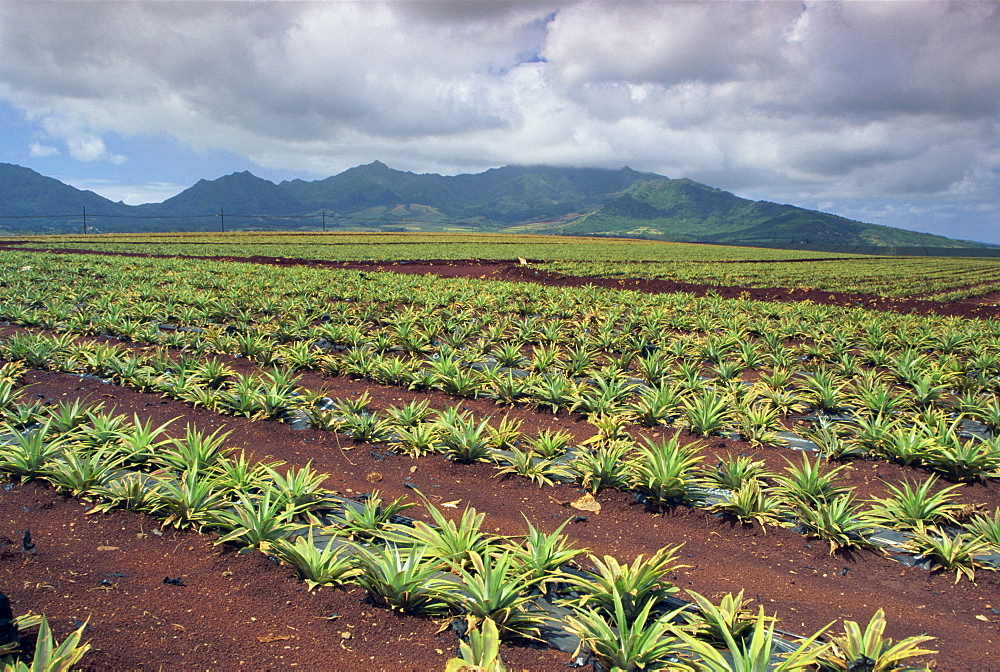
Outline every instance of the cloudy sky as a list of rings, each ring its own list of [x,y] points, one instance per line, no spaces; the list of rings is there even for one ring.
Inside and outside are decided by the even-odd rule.
[[[545,2],[450,0],[303,2],[31,2],[0,0],[0,158],[127,203],[159,201],[202,179],[245,169],[267,179],[320,178],[375,160],[411,172],[466,173],[514,163],[631,168],[693,179],[746,196],[826,210],[857,219],[969,239],[1000,242],[1000,2],[811,2]]]

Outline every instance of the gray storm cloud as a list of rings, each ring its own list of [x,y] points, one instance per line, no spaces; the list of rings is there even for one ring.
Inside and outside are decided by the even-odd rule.
[[[701,180],[750,195],[805,204],[883,202],[884,223],[906,226],[900,199],[936,199],[979,212],[979,221],[997,221],[996,194],[1000,164],[1000,6],[994,3],[860,2],[565,3],[371,2],[303,3],[17,3],[6,3],[0,21],[0,95],[21,109],[45,131],[38,143],[87,160],[122,160],[103,149],[102,134],[166,134],[192,147],[228,149],[261,165],[325,175],[376,158],[402,169],[460,172],[515,162],[635,168]]]

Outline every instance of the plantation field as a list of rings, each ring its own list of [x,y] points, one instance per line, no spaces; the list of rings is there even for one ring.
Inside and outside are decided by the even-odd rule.
[[[338,261],[382,261],[428,259],[496,259],[509,260],[522,257],[534,260],[599,261],[689,261],[788,260],[849,256],[814,252],[625,239],[539,235],[383,233],[270,233],[241,232],[228,234],[180,233],[83,236],[23,236],[0,239],[3,246],[37,247],[165,254],[248,256],[268,256]]]
[[[808,288],[840,292],[850,292],[893,297],[911,297],[944,302],[986,296],[1000,291],[1000,264],[996,259],[918,258],[867,257],[862,258],[807,260],[772,265],[756,262],[737,261],[714,265],[696,262],[652,262],[648,263],[610,262],[553,262],[543,265],[548,270],[575,275],[620,278],[638,277],[727,286]]]
[[[243,232],[232,234],[148,234],[93,236],[44,236],[1,239],[0,246],[12,248],[89,250],[99,252],[225,257],[273,257],[329,261],[395,261],[421,259],[451,260],[474,259],[513,260],[527,258],[539,269],[579,276],[615,278],[648,278],[717,286],[802,288],[895,297],[913,297],[944,302],[985,297],[992,306],[997,300],[991,296],[1000,290],[1000,260],[995,258],[885,257],[622,239],[604,239],[551,236],[470,234],[260,233]]]
[[[551,246],[552,262],[530,264],[520,281],[184,258],[0,250],[0,467],[7,481],[0,503],[0,584],[17,612],[45,613],[60,640],[89,618],[84,664],[96,669],[185,668],[443,669],[456,655],[496,670],[495,653],[512,669],[562,669],[575,659],[628,669],[730,669],[732,656],[758,660],[756,670],[784,655],[800,669],[855,670],[863,656],[944,670],[989,670],[995,666],[1000,550],[1000,321],[786,301],[524,282],[532,271],[597,268],[616,255],[652,258],[635,270],[685,264],[713,270],[720,284],[737,283],[754,266],[802,284],[815,281],[783,267],[841,268],[827,280],[842,290],[912,284],[918,269],[902,259],[808,261],[776,251],[622,241],[509,240],[480,244],[469,238],[339,236],[292,236],[188,237],[16,239],[19,246],[152,254],[310,259],[336,261],[444,259],[448,244],[488,249],[500,259],[547,257],[521,251]],[[886,269],[864,281],[847,277],[866,263]],[[958,284],[944,269],[930,291]],[[926,278],[945,260],[923,259]]]

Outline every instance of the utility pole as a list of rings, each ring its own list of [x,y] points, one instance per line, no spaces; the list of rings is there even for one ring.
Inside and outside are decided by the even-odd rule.
[[[87,207],[83,206],[83,234],[86,235],[87,233],[86,212],[86,208]]]
[[[326,217],[325,208],[322,213],[322,228],[325,233],[326,231]]]
[[[221,232],[225,233],[224,218],[224,210],[222,206],[220,206],[220,220]]]

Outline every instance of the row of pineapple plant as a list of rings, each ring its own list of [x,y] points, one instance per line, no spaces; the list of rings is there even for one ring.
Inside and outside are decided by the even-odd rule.
[[[276,370],[267,375],[267,384],[235,385],[243,400],[236,412],[251,417],[271,417],[262,410],[252,412],[247,398],[258,398],[253,407],[280,409],[291,403],[305,405],[314,427],[346,432],[359,441],[384,442],[414,457],[436,452],[458,462],[498,462],[498,474],[517,474],[542,485],[573,481],[595,492],[608,487],[637,492],[647,504],[656,507],[703,503],[705,487],[729,490],[726,500],[711,505],[710,510],[764,526],[782,524],[802,525],[806,532],[828,540],[832,551],[845,546],[874,546],[867,538],[878,525],[914,533],[913,551],[930,556],[940,567],[973,578],[980,556],[1000,546],[999,512],[971,517],[968,532],[955,535],[941,531],[940,524],[957,525],[962,507],[953,501],[955,486],[932,496],[933,477],[912,488],[907,482],[901,491],[892,487],[896,499],[879,501],[871,512],[864,511],[845,490],[833,486],[833,476],[842,466],[823,476],[819,460],[788,466],[788,475],[776,477],[764,471],[763,463],[735,458],[714,469],[704,469],[698,443],[680,445],[680,435],[637,447],[625,431],[623,418],[599,415],[591,420],[598,432],[567,459],[571,436],[547,431],[523,442],[518,423],[507,420],[491,424],[489,418],[477,420],[456,406],[432,413],[426,400],[390,408],[385,418],[367,411],[368,396],[327,402],[322,408],[311,402],[317,395],[296,392],[294,376]],[[220,375],[213,361],[177,363],[161,354],[163,366],[179,368],[178,377],[197,389],[218,389]],[[86,418],[77,403],[46,410],[46,424],[65,430]],[[128,424],[125,416],[91,415],[95,435],[113,440]],[[121,463],[116,457],[102,454],[93,457],[92,469],[103,463],[105,475],[114,473]],[[148,443],[163,430],[146,427],[142,433]],[[209,364],[212,376],[197,367]],[[72,353],[74,346],[64,343],[64,352]],[[927,510],[925,515],[899,513]],[[44,438],[35,433],[34,440],[40,445]],[[81,358],[70,355],[68,361],[75,362]],[[8,385],[8,398],[15,388]]]
[[[180,240],[175,234],[168,239],[153,235],[115,237],[103,235],[99,241],[86,237],[19,237],[6,243],[52,249],[89,249],[99,253],[114,252],[195,256],[261,256],[311,260],[372,261],[424,259],[496,259],[508,262],[515,245],[523,257],[552,260],[532,262],[533,267],[576,275],[612,277],[657,277],[690,282],[747,287],[800,287],[895,296],[925,297],[943,301],[986,294],[1000,286],[996,260],[980,258],[909,258],[838,254],[641,241],[597,240],[504,235],[494,239],[484,234],[379,234],[275,234],[241,232],[238,237],[186,233]],[[765,260],[797,260],[805,263],[761,264]]]
[[[860,360],[864,366],[884,361],[903,343],[915,351],[935,348],[947,357],[968,349],[974,341],[968,332],[943,338],[930,333],[920,338],[894,331],[886,338],[884,326],[865,334],[864,339],[852,339],[821,326],[830,310],[810,310],[814,315],[797,315],[778,321],[774,330],[748,329],[747,318],[722,320],[678,310],[659,310],[640,316],[620,313],[581,320],[575,313],[554,319],[528,315],[520,319],[482,319],[496,303],[473,300],[464,310],[433,309],[413,304],[389,304],[378,310],[346,297],[322,304],[325,314],[288,298],[286,305],[222,308],[216,299],[200,311],[200,317],[184,317],[189,313],[199,314],[192,305],[179,307],[175,298],[162,305],[170,313],[156,318],[157,301],[136,301],[133,308],[101,301],[94,304],[71,303],[39,309],[30,307],[40,288],[35,287],[21,304],[6,306],[5,314],[14,321],[83,333],[110,333],[124,337],[148,335],[190,347],[238,353],[253,356],[278,351],[273,357],[308,363],[318,355],[314,347],[280,353],[280,345],[314,344],[324,338],[355,349],[368,349],[380,354],[392,347],[411,354],[432,351],[443,345],[467,350],[472,341],[490,346],[490,355],[513,365],[517,360],[516,345],[538,342],[531,367],[540,373],[553,368],[579,375],[601,357],[619,367],[645,375],[651,384],[663,379],[655,372],[669,369],[672,362],[635,356],[636,352],[655,348],[690,366],[706,363],[723,369],[717,373],[722,380],[732,377],[734,362],[738,370],[766,365],[778,368],[793,366],[802,358],[837,366],[846,374],[858,371],[859,357],[851,351],[863,348],[871,353],[873,361]],[[196,321],[208,330],[204,334],[151,332],[153,319],[172,318],[183,322]],[[996,377],[995,345],[974,359],[977,373]],[[811,334],[815,343],[788,348],[787,340]],[[729,306],[697,306],[701,308],[744,308],[731,302]],[[653,369],[652,377],[637,370],[641,366]],[[951,374],[972,372],[952,367]],[[246,298],[225,297],[245,304]],[[284,312],[295,316],[289,319],[281,317]],[[212,324],[225,327],[213,331]]]
[[[585,291],[568,306],[537,289],[518,287],[500,295],[521,316],[513,325],[497,319],[481,330],[501,348],[495,340],[523,335],[556,370],[541,374],[533,370],[536,399],[556,410],[569,406],[598,418],[608,412],[628,413],[634,403],[633,418],[645,424],[683,421],[702,435],[737,428],[747,440],[771,441],[782,411],[800,411],[804,403],[825,412],[857,404],[856,423],[843,425],[852,435],[845,438],[817,427],[814,436],[828,457],[876,456],[926,466],[958,481],[986,478],[995,471],[996,452],[991,442],[961,439],[956,410],[988,423],[995,413],[996,341],[988,323],[886,316],[848,332],[828,319],[843,312],[824,307],[795,307],[792,316],[770,305],[772,331],[749,325],[750,302],[676,297],[666,302],[670,309],[632,311],[606,305],[616,293]],[[320,329],[350,350],[337,360],[338,371],[362,376],[381,370],[405,384],[478,394],[481,372],[460,367],[457,362],[476,359],[468,344],[455,356],[456,347],[475,333],[475,317],[495,304],[490,296],[472,295],[450,284],[440,293],[425,293],[406,304],[370,301],[376,292],[386,295],[386,287],[361,278],[356,288],[337,289],[337,304],[349,319],[303,312],[282,327],[282,302],[241,299],[232,307],[204,299],[197,302],[231,321],[225,330],[166,333],[184,346],[200,352],[219,337],[239,340],[239,353],[269,361],[283,347],[310,350],[309,329]],[[582,381],[563,375],[551,356],[575,332],[566,325],[588,300],[602,307],[600,314],[592,310],[573,324],[586,329],[605,364]],[[429,358],[414,380],[406,381],[407,361],[397,355],[385,358],[366,340],[368,331],[402,327],[415,356]],[[767,350],[772,362],[759,370],[762,388],[742,385],[732,377],[733,366],[708,383],[703,379],[706,365],[723,368],[737,348],[740,352],[739,370],[755,367],[752,343]],[[679,381],[644,389],[625,376],[638,368],[680,372]],[[404,330],[427,319],[426,332],[457,339],[421,350],[421,338]],[[492,388],[516,400],[521,378],[507,372]],[[219,278],[200,272],[195,283],[202,291],[217,292],[225,287]],[[195,311],[196,304],[172,309],[185,320]],[[140,312],[147,315],[157,305],[147,299]],[[295,307],[290,292],[284,290],[281,299]],[[566,343],[567,352],[580,352],[579,344]],[[441,284],[425,279],[418,282],[442,290]],[[556,352],[556,361],[573,360]],[[414,289],[414,282],[396,283]]]
[[[309,316],[337,318],[346,308],[337,302],[352,301],[355,313],[374,319],[373,327],[383,323],[385,317],[414,320],[418,335],[422,331],[432,339],[451,332],[450,325],[468,323],[463,308],[492,314],[501,306],[504,314],[519,316],[516,334],[533,339],[536,328],[543,339],[561,331],[546,323],[558,319],[564,338],[591,327],[596,341],[646,327],[657,337],[665,328],[706,333],[739,327],[787,338],[814,334],[821,341],[827,333],[846,335],[848,343],[858,347],[854,325],[830,325],[825,318],[844,315],[860,322],[852,312],[820,306],[763,309],[757,303],[685,296],[646,297],[635,310],[622,310],[614,301],[621,292],[580,289],[568,300],[545,288],[504,288],[485,296],[476,288],[462,287],[470,282],[449,280],[446,289],[430,280],[406,278],[389,274],[362,277],[348,272],[336,288],[316,284],[321,275],[302,270],[273,269],[268,275],[284,275],[290,285],[306,285],[301,293],[287,293],[267,279],[255,278],[239,264],[205,264],[204,269],[188,269],[165,262],[149,262],[147,270],[176,276],[164,282],[162,278],[124,282],[116,262],[80,257],[75,262],[41,261],[36,255],[30,271],[11,268],[9,279],[18,292],[26,290],[18,317],[86,329],[119,328],[115,321],[164,322],[203,326],[220,323],[249,326],[278,322],[287,337],[303,336],[302,327],[310,324]],[[940,338],[911,338],[928,324],[954,329],[960,324],[937,318],[916,318],[909,316],[880,316],[877,321],[888,326],[889,340],[872,347],[903,343],[919,347],[939,344]],[[66,280],[78,280],[79,289],[55,306],[49,289],[66,289]],[[94,278],[125,290],[118,294],[100,294],[93,290]],[[748,318],[766,310],[765,325]],[[442,317],[426,324],[426,308]],[[415,308],[409,316],[398,312],[400,305]],[[85,263],[91,268],[75,269],[75,263]],[[741,318],[733,313],[743,310],[750,314]],[[867,311],[852,311],[872,318]],[[909,326],[901,333],[894,326]],[[380,302],[374,309],[367,301]]]
[[[462,647],[466,662],[500,665],[495,642],[503,639],[538,640],[551,617],[531,604],[541,593],[571,611],[564,624],[602,664],[633,670],[668,662],[694,669],[724,669],[719,648],[755,667],[771,663],[776,653],[773,619],[751,612],[742,594],[725,596],[718,605],[692,593],[699,609],[667,610],[665,600],[678,591],[665,577],[678,569],[676,548],[668,548],[628,565],[611,558],[589,556],[590,571],[565,573],[562,569],[584,555],[561,534],[564,525],[547,535],[530,524],[522,538],[503,538],[483,532],[484,516],[468,508],[458,521],[451,521],[424,499],[432,523],[402,524],[391,520],[411,505],[400,500],[385,502],[376,492],[359,508],[346,507],[334,524],[320,528],[317,516],[329,502],[321,485],[325,477],[307,467],[279,472],[275,463],[252,463],[224,448],[224,435],[206,435],[189,426],[183,439],[163,437],[163,430],[136,422],[129,426],[97,407],[67,405],[31,420],[32,430],[8,425],[13,440],[0,449],[0,469],[22,481],[39,478],[72,495],[93,501],[95,512],[123,507],[161,517],[164,525],[219,531],[218,543],[234,543],[268,552],[293,565],[309,586],[359,585],[380,605],[409,614],[440,616],[450,614],[467,620],[470,641]],[[877,612],[863,637],[856,625],[845,621],[845,635],[818,646],[815,635],[804,640],[780,663],[790,667],[817,663],[827,669],[847,669],[859,655],[875,655],[888,664],[930,652],[920,647],[929,637],[913,637],[895,644],[881,637],[885,618]],[[7,365],[0,374],[6,381],[16,380],[18,368]],[[24,413],[9,401],[2,411],[23,420]],[[316,534],[330,538],[317,545]]]
[[[241,375],[216,357],[200,358],[182,354],[175,356],[162,348],[152,355],[137,356],[131,351],[98,342],[77,342],[69,335],[54,337],[17,332],[0,342],[0,354],[31,366],[102,375],[140,390],[151,389],[211,410],[254,418],[278,418],[298,408],[313,416],[314,425],[322,427],[329,421],[313,406],[318,395],[296,389],[297,378],[289,368],[275,369],[260,375]],[[753,443],[781,443],[774,432],[782,428],[782,390],[788,376],[779,371],[762,377],[758,385],[677,384],[643,388],[633,399],[626,396],[632,388],[625,376],[597,371],[586,385],[553,377],[537,385],[538,403],[579,410],[594,418],[612,416],[651,427],[678,425],[704,436],[732,431]],[[994,437],[961,438],[961,424],[965,416],[985,420],[989,428],[999,422],[995,401],[986,405],[977,398],[960,398],[958,408],[949,412],[926,404],[911,418],[884,408],[855,415],[850,422],[832,422],[819,415],[807,435],[826,457],[833,459],[875,458],[928,468],[958,482],[994,478],[1000,468],[1000,450]],[[818,411],[836,411],[837,402],[823,400],[826,393],[837,386],[832,376],[817,372],[806,381]],[[454,359],[442,358],[433,361],[435,374],[427,380],[429,387],[440,381],[472,380],[484,375],[471,369],[464,379]],[[530,378],[515,378],[508,373],[508,381],[531,385]],[[371,429],[377,437],[378,429],[370,418]],[[371,438],[363,427],[360,438]],[[449,375],[440,372],[452,366]]]
[[[41,290],[35,286],[21,306],[6,306],[5,314],[15,321],[84,333],[110,333],[126,338],[146,336],[186,347],[284,360],[291,366],[314,364],[321,351],[314,346],[323,340],[382,355],[390,348],[405,354],[432,354],[444,346],[461,350],[464,359],[475,360],[475,347],[498,361],[517,364],[518,348],[535,343],[530,367],[535,373],[564,372],[579,376],[599,363],[646,378],[649,385],[663,382],[663,372],[683,366],[699,368],[688,380],[707,372],[727,381],[741,370],[803,368],[823,364],[849,378],[872,366],[883,366],[901,350],[937,352],[939,361],[929,355],[919,368],[937,367],[930,388],[955,383],[960,374],[975,374],[965,387],[989,387],[997,372],[995,343],[977,348],[984,335],[969,332],[934,334],[924,326],[915,333],[900,333],[895,324],[871,327],[863,335],[832,331],[825,323],[833,315],[827,307],[816,307],[781,317],[769,330],[756,327],[737,311],[755,308],[751,302],[694,301],[694,311],[683,310],[680,303],[641,314],[621,311],[580,314],[578,305],[570,310],[534,305],[520,309],[558,313],[552,317],[540,312],[515,319],[498,319],[489,312],[497,307],[496,301],[471,300],[459,310],[452,306],[431,308],[414,303],[383,302],[377,309],[363,302],[367,292],[339,292],[318,308],[287,296],[264,305],[249,305],[245,296],[198,301],[201,311],[172,297],[158,304],[154,294],[129,306],[104,300],[85,304],[68,297],[64,305],[33,309],[31,298]],[[205,333],[153,330],[158,319],[200,323]],[[925,403],[928,398],[921,388],[912,394],[914,404]],[[814,341],[789,347],[788,340],[807,336]],[[703,311],[730,308],[721,320]],[[955,366],[966,352],[971,356],[967,366]],[[586,297],[605,309],[600,295]],[[651,351],[661,357],[636,357]]]

